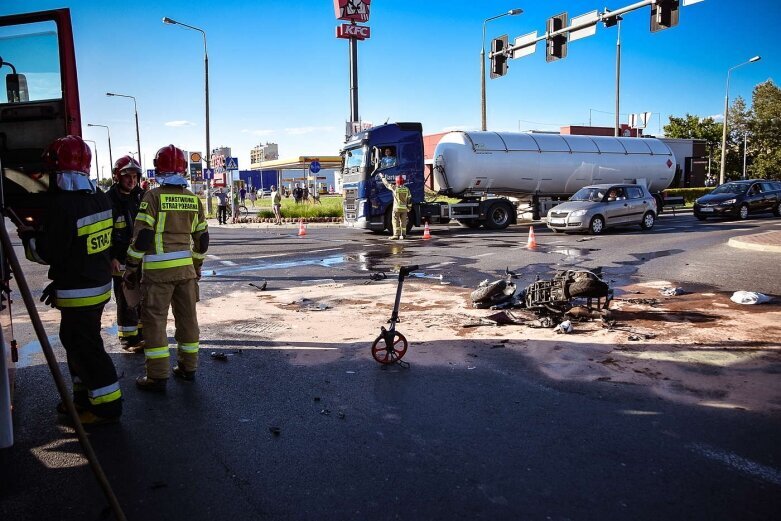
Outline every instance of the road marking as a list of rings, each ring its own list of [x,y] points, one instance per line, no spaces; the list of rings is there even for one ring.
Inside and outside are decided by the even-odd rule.
[[[299,346],[282,345],[278,346],[253,346],[252,349],[255,350],[323,350],[327,351],[332,350],[338,350],[339,348],[330,347],[312,346]]]
[[[754,462],[731,453],[722,451],[704,444],[696,444],[688,444],[689,449],[707,458],[718,461],[739,471],[756,477],[773,484],[781,486],[781,473],[779,470]]]
[[[325,252],[330,251],[341,250],[344,248],[340,247],[333,247],[335,248],[320,249],[316,250],[312,250],[308,251],[308,253],[312,253]]]
[[[428,269],[433,269],[438,268],[449,265],[454,264],[455,264],[455,261],[446,261],[448,262],[443,262],[436,264],[428,266]]]
[[[220,258],[219,256],[211,254],[210,254],[205,255],[209,258],[216,260],[219,260]]]
[[[224,265],[231,266],[237,266],[237,263],[236,263],[232,261],[221,260],[220,262]]]
[[[291,254],[288,253],[283,253],[279,254],[272,254],[259,256],[251,257],[251,259],[261,259],[277,257],[286,256]]]
[[[474,258],[484,257],[493,255],[496,253],[492,252],[489,252],[491,253],[486,253],[478,255],[477,254]]]

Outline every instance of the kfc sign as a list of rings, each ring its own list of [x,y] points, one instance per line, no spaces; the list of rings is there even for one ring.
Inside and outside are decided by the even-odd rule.
[[[367,22],[369,19],[371,0],[334,0],[334,8],[337,19],[342,20],[360,22]]]
[[[336,28],[336,36],[339,38],[363,40],[370,37],[370,27],[353,24],[343,24]]]

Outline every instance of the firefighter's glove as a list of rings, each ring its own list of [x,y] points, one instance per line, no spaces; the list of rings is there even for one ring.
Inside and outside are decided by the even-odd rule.
[[[46,305],[53,307],[55,307],[55,288],[53,282],[46,286],[43,290],[40,299],[41,303],[42,302]]]
[[[200,281],[202,275],[202,271],[201,266],[196,266],[195,268],[196,276],[196,280],[199,281]]]
[[[132,290],[138,288],[140,281],[141,273],[137,266],[126,265],[126,269],[123,275],[123,280],[124,286],[128,289]]]

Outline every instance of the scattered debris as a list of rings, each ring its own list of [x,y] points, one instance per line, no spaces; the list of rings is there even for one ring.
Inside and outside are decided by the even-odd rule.
[[[220,352],[211,352],[210,355],[211,358],[216,360],[223,361],[227,361],[228,357],[226,353]]]
[[[280,427],[276,426],[269,426],[269,428],[268,428],[270,433],[275,436],[279,436],[281,434],[281,430]]]
[[[631,341],[640,341],[641,339],[641,337],[639,335],[635,334],[631,334],[628,336],[628,340]]]
[[[365,281],[364,284],[368,284],[372,282],[373,281],[378,281],[387,279],[387,274],[384,272],[377,272],[375,273],[370,273],[368,277],[369,280]]]
[[[497,309],[509,307],[513,307],[519,304],[522,300],[514,298],[518,286],[512,280],[518,278],[518,275],[506,268],[504,278],[490,283],[487,278],[479,284],[478,288],[473,291],[470,296],[475,308],[484,309],[488,308]]]
[[[577,239],[576,242],[583,242],[590,241],[595,239],[595,237],[585,237],[583,238]]]
[[[746,305],[761,304],[769,302],[772,300],[769,296],[757,292],[741,291],[736,291],[730,298],[730,300],[736,303]]]
[[[428,274],[421,272],[411,272],[413,273],[409,273],[409,276],[418,278],[433,279],[442,281],[443,277],[442,273],[438,275]]]
[[[337,413],[337,417],[340,419],[345,419],[345,413],[342,411],[338,411]]]
[[[690,293],[679,287],[665,287],[660,290],[660,294],[666,297],[670,297],[684,295]]]
[[[574,329],[570,320],[565,320],[556,326],[553,331],[560,334],[568,334],[572,333]]]
[[[322,399],[318,396],[316,396],[313,398],[315,402],[318,402]]]
[[[260,291],[264,291],[267,287],[267,282],[268,281],[264,280],[259,284],[261,285],[257,285],[253,283],[249,283],[249,286],[251,286],[259,290]]]
[[[659,305],[659,300],[652,298],[623,298],[619,299],[614,299],[621,302],[625,302],[629,304],[642,305],[647,305],[651,307],[655,307]]]
[[[322,409],[320,412],[321,415],[330,416],[331,412],[330,409],[324,408],[326,409]]]

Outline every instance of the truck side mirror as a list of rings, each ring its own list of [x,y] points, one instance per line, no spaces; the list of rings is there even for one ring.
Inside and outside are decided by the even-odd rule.
[[[29,95],[26,77],[24,74],[7,74],[6,79],[7,99],[9,103],[29,102]]]
[[[379,148],[375,146],[376,147],[372,147],[371,159],[371,163],[375,166],[375,170],[378,166],[380,161],[381,154]]]

